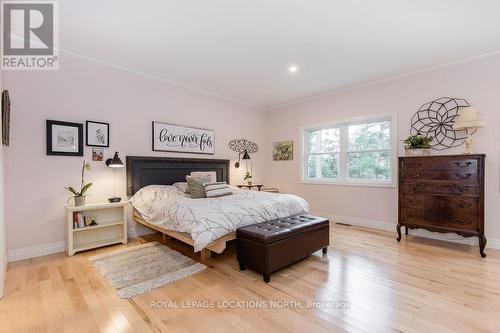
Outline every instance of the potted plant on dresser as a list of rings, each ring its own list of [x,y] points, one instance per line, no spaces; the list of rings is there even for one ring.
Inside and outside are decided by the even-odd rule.
[[[92,183],[89,183],[85,184],[84,178],[85,174],[85,170],[90,170],[90,164],[83,161],[83,163],[81,173],[81,182],[80,191],[75,190],[74,188],[70,186],[64,188],[71,192],[74,196],[73,196],[75,204],[75,206],[80,206],[85,205],[86,191],[87,193],[88,189],[92,186]]]
[[[408,136],[403,142],[405,147],[405,151],[407,155],[412,156],[425,156],[430,155],[430,151],[431,143],[434,137],[429,136],[425,136],[420,133]]]

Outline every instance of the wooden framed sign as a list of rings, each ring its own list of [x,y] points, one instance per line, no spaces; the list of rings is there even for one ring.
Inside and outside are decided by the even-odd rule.
[[[213,130],[181,126],[153,121],[152,124],[152,151],[175,152],[205,154],[215,154],[215,134]]]

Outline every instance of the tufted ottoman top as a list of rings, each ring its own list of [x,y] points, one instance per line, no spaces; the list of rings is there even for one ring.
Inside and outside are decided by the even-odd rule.
[[[328,219],[310,215],[299,215],[272,220],[270,221],[242,227],[237,230],[237,238],[244,238],[253,240],[259,243],[266,244],[273,243],[280,240],[288,238],[301,233],[328,225],[329,223]]]

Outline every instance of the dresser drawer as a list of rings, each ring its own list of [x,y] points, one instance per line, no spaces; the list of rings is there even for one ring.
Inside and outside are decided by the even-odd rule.
[[[463,183],[473,184],[479,182],[478,166],[478,162],[476,159],[468,158],[462,158],[458,157],[453,159],[443,158],[427,159],[429,158],[411,158],[403,160],[402,177],[403,180],[436,180],[459,181]]]
[[[457,172],[477,172],[478,168],[478,159],[466,156],[462,156],[446,157],[436,157],[432,158],[426,157],[417,157],[407,158],[403,159],[404,167],[405,171],[418,170],[448,171]]]
[[[478,224],[477,217],[470,214],[459,215],[456,213],[449,215],[436,211],[429,211],[417,209],[404,209],[403,223],[432,227],[456,229],[473,231],[478,229]]]
[[[478,182],[478,174],[474,170],[470,171],[466,170],[459,170],[455,171],[447,170],[408,170],[403,173],[403,180],[431,180],[454,181],[458,181],[469,184],[474,184]]]
[[[402,182],[400,190],[405,194],[432,194],[453,195],[476,196],[480,195],[480,190],[478,185],[465,184],[461,183],[439,182]]]
[[[408,195],[403,197],[403,218],[404,222],[427,226],[446,227],[457,229],[474,230],[478,229],[478,218],[479,204],[477,198],[470,198],[443,196],[421,195]]]
[[[478,211],[478,199],[471,197],[463,197],[424,195],[404,195],[402,204],[404,208],[415,209],[437,210],[449,215],[451,211],[465,212],[469,212],[473,215],[476,215]]]

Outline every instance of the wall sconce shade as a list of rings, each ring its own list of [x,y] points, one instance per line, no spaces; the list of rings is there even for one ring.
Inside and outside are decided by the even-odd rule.
[[[250,160],[250,157],[247,150],[245,150],[242,158],[244,160]]]
[[[107,159],[106,162],[105,162],[108,167],[115,168],[120,168],[124,167],[124,165],[118,155],[118,152],[115,152],[114,157],[111,159]]]

